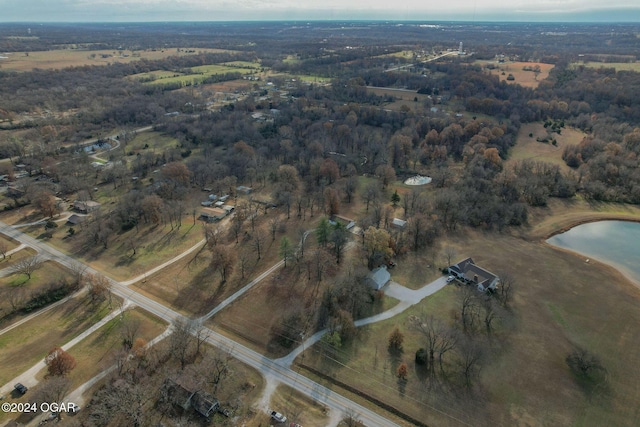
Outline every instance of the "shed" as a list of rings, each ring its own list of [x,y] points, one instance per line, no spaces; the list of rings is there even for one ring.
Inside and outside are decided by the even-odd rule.
[[[75,200],[73,203],[73,209],[81,213],[89,213],[98,210],[101,206],[101,204],[97,202],[89,200],[87,201],[83,201]]]
[[[391,226],[392,225],[394,228],[403,229],[407,226],[407,221],[399,219],[400,218],[393,218]]]
[[[390,280],[390,274],[385,266],[381,266],[371,271],[367,276],[367,284],[376,290],[379,290],[387,284]]]
[[[72,214],[67,220],[67,224],[73,226],[78,225],[85,221],[86,217],[77,215],[78,214]]]
[[[227,215],[227,211],[223,209],[219,208],[203,208],[199,217],[208,222],[213,222],[218,221],[222,219]]]

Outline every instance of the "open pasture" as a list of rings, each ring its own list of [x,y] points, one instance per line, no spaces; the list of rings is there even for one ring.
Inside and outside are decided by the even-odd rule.
[[[579,62],[571,64],[575,68],[580,66],[584,66],[590,68],[594,68],[598,69],[603,68],[613,68],[617,71],[627,71],[640,72],[640,62],[609,63],[599,62]]]
[[[479,61],[474,64],[482,66],[491,74],[499,76],[500,80],[508,83],[519,84],[526,87],[537,88],[540,82],[547,78],[550,71],[555,65],[550,64],[531,62],[509,62],[499,63],[496,61]],[[536,65],[540,67],[540,72],[537,76],[533,71],[525,71],[524,68],[534,68]],[[513,80],[506,80],[510,73],[515,79]],[[486,68],[487,65],[494,66],[493,69]]]
[[[135,51],[64,49],[45,51],[4,53],[5,59],[0,59],[0,67],[5,70],[22,71],[30,71],[34,69],[60,69],[69,67],[91,65],[106,65],[112,63],[128,63],[142,59],[157,60],[172,56],[183,56],[204,53],[213,53],[230,52],[222,49],[172,49]]]

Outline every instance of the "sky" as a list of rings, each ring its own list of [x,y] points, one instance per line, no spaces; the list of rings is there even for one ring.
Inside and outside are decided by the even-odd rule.
[[[0,0],[0,22],[135,22],[158,21],[217,21],[262,20],[427,20],[497,21],[640,22],[640,2],[636,0],[616,0],[612,1],[580,0],[409,0],[395,2],[387,0]]]

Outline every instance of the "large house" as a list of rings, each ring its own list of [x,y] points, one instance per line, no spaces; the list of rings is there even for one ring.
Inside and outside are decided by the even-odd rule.
[[[494,291],[500,281],[499,277],[485,269],[475,264],[471,258],[467,258],[448,268],[448,273],[456,277],[456,278],[469,284],[474,284],[477,286],[478,290],[484,292],[490,289]]]

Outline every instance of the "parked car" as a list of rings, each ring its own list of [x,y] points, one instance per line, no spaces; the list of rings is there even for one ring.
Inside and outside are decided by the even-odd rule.
[[[23,395],[28,391],[28,388],[22,384],[21,383],[17,383],[14,387],[15,390],[19,393]]]
[[[279,423],[285,423],[287,420],[286,416],[276,411],[272,411],[271,414],[271,418],[275,421]]]
[[[455,281],[455,277],[451,275],[449,275],[446,280],[447,283],[449,283],[453,281],[454,279]]]

